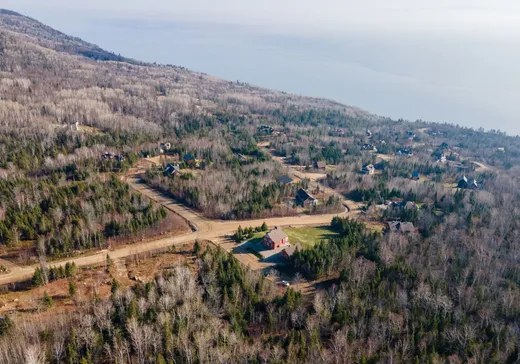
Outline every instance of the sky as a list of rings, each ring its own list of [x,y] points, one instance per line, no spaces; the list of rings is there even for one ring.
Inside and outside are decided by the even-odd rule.
[[[358,106],[380,115],[412,120],[419,119],[442,122],[450,122],[466,126],[505,130],[510,134],[520,134],[520,47],[520,2],[512,0],[367,0],[361,1],[339,0],[189,0],[156,0],[147,3],[140,0],[45,0],[0,0],[0,7],[21,12],[66,33],[79,37],[122,55],[148,61],[181,65],[227,79],[244,81],[261,86],[307,95],[330,98],[346,104]]]

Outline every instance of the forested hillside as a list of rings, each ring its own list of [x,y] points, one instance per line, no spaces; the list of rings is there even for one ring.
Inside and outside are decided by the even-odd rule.
[[[6,309],[18,299],[0,297],[0,363],[399,363],[518,363],[520,359],[520,138],[501,133],[421,121],[393,120],[327,100],[298,96],[237,82],[226,81],[179,66],[146,64],[116,55],[16,13],[0,9],[0,274],[7,274],[23,253],[31,264],[41,262],[32,281],[25,282],[22,289],[47,289],[44,277],[51,272],[54,282],[68,278],[71,305],[55,314],[51,295],[46,290],[37,309]],[[145,281],[132,276],[133,287],[122,288],[116,277],[126,263],[110,261],[109,241],[142,243],[144,231],[159,230],[177,203],[204,221],[217,225],[240,219],[297,218],[326,213],[343,213],[346,217],[335,217],[329,227],[332,237],[293,249],[276,268],[294,280],[276,285],[277,274],[251,270],[238,259],[246,253],[214,246],[229,240],[230,236],[217,236],[214,242],[195,242],[195,249]],[[48,268],[46,261],[85,253],[102,254],[106,262],[102,267],[85,267],[84,273],[93,277],[95,269],[114,275],[102,282],[91,294],[78,297],[74,281],[76,268]],[[138,185],[151,190],[169,203],[155,202],[134,188]],[[167,248],[171,254],[177,249],[172,239]],[[3,286],[5,294],[21,287]],[[262,240],[250,229],[253,239]],[[303,190],[305,201],[297,200]]]

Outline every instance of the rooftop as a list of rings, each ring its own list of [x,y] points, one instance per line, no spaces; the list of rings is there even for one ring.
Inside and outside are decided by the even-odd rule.
[[[270,238],[273,242],[278,242],[286,238],[288,238],[288,236],[281,228],[277,227],[274,227],[276,228],[266,234],[266,237]]]
[[[300,251],[303,250],[302,246],[298,243],[294,244],[292,244],[288,247],[283,250],[283,253],[284,251],[286,255],[290,257],[298,250]]]

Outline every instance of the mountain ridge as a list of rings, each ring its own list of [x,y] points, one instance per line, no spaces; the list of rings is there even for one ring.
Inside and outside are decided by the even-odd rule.
[[[24,40],[55,51],[83,57],[96,61],[108,61],[124,63],[139,66],[166,68],[171,65],[162,65],[152,64],[128,58],[103,49],[96,45],[83,40],[77,37],[71,36],[59,31],[32,18],[14,11],[6,9],[0,9],[0,33],[5,31],[24,36]],[[344,104],[336,101],[323,98],[311,97],[288,93],[255,86],[245,83],[235,83],[197,72],[189,71],[191,75],[211,82],[227,83],[235,91],[238,87],[241,96],[247,88],[247,94],[263,94],[263,98],[267,103],[274,96],[289,100],[290,104],[295,103],[302,106],[320,109],[325,108],[338,110],[352,117],[370,120],[379,120],[383,118],[358,107]],[[184,76],[188,70],[183,67],[173,66],[181,70]],[[208,86],[204,81],[197,86],[204,88]]]
[[[5,9],[0,9],[0,27],[12,32],[24,34],[33,38],[37,42],[44,46],[60,51],[83,56],[96,60],[125,62],[135,64],[143,64],[145,63],[121,56],[109,51],[105,50],[94,44],[85,41],[77,37],[71,36],[57,30],[35,19],[11,10]]]

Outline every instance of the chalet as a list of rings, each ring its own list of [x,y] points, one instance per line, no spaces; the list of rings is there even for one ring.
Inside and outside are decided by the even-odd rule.
[[[70,123],[70,127],[71,131],[78,131],[80,130],[79,126],[79,122],[75,122],[71,124]]]
[[[443,150],[445,150],[449,149],[449,145],[445,142],[444,142],[440,144],[439,148]]]
[[[400,207],[404,210],[409,211],[413,211],[418,210],[418,207],[416,203],[411,201],[403,201],[400,205]]]
[[[325,170],[326,168],[326,162],[324,161],[317,161],[314,163],[314,167],[319,170]]]
[[[191,168],[196,167],[198,168],[200,165],[200,160],[196,158],[193,154],[189,153],[186,153],[183,158],[184,162]]]
[[[388,222],[385,230],[385,233],[397,233],[408,234],[414,232],[415,232],[415,228],[412,222],[401,222],[395,221],[393,222]]]
[[[284,231],[280,228],[278,227],[274,227],[276,228],[266,234],[263,240],[263,243],[267,248],[272,249],[276,249],[283,245],[284,245],[289,243],[289,239],[287,234],[283,232]]]
[[[345,130],[344,129],[340,129],[339,128],[338,133],[340,136],[344,136],[345,134]]]
[[[374,145],[370,144],[364,144],[361,149],[362,151],[366,151],[377,152],[377,148]]]
[[[293,182],[293,179],[290,177],[286,175],[282,175],[284,176],[280,176],[277,180],[279,184],[289,184]]]
[[[442,153],[438,161],[436,162],[441,163],[445,163],[447,160],[445,153]]]
[[[294,244],[293,244],[284,249],[281,253],[284,258],[288,260],[290,260],[296,251],[300,251],[303,250],[302,246],[298,243]]]
[[[178,175],[182,174],[182,173],[178,165],[167,164],[169,165],[165,168],[164,173],[166,175],[170,175],[175,176],[173,175]]]
[[[372,132],[368,129],[367,128],[366,135],[367,137],[371,137],[372,136]]]
[[[417,204],[415,202],[402,200],[400,201],[394,201],[390,202],[389,206],[390,206],[393,208],[395,208],[404,210],[409,211],[417,210],[418,208]]]
[[[271,134],[275,131],[274,130],[271,126],[267,125],[260,125],[262,126],[258,126],[257,129],[258,132],[264,134]]]
[[[123,155],[119,155],[108,152],[105,152],[102,157],[106,160],[114,160],[114,159],[120,162],[124,161],[125,159]]]
[[[417,181],[421,180],[420,179],[420,172],[418,171],[413,171],[412,174],[411,179]]]
[[[306,191],[304,189],[300,189],[297,191],[296,198],[296,203],[302,207],[315,206],[318,204],[318,200],[311,195]]]
[[[165,151],[169,151],[170,150],[172,146],[171,143],[167,142],[165,143],[160,143],[159,146],[159,152],[161,153],[165,153]]]
[[[183,158],[184,162],[189,163],[190,161],[194,161],[196,159],[194,155],[190,153],[186,153]]]
[[[375,172],[375,167],[371,164],[367,164],[369,165],[363,165],[361,172],[363,174],[369,175],[373,175]]]
[[[476,189],[478,188],[478,184],[476,180],[474,179],[470,181],[468,180],[466,176],[463,176],[458,182],[457,187],[463,189]]]
[[[408,138],[411,140],[413,140],[416,136],[415,132],[411,131],[410,130],[407,134]]]

